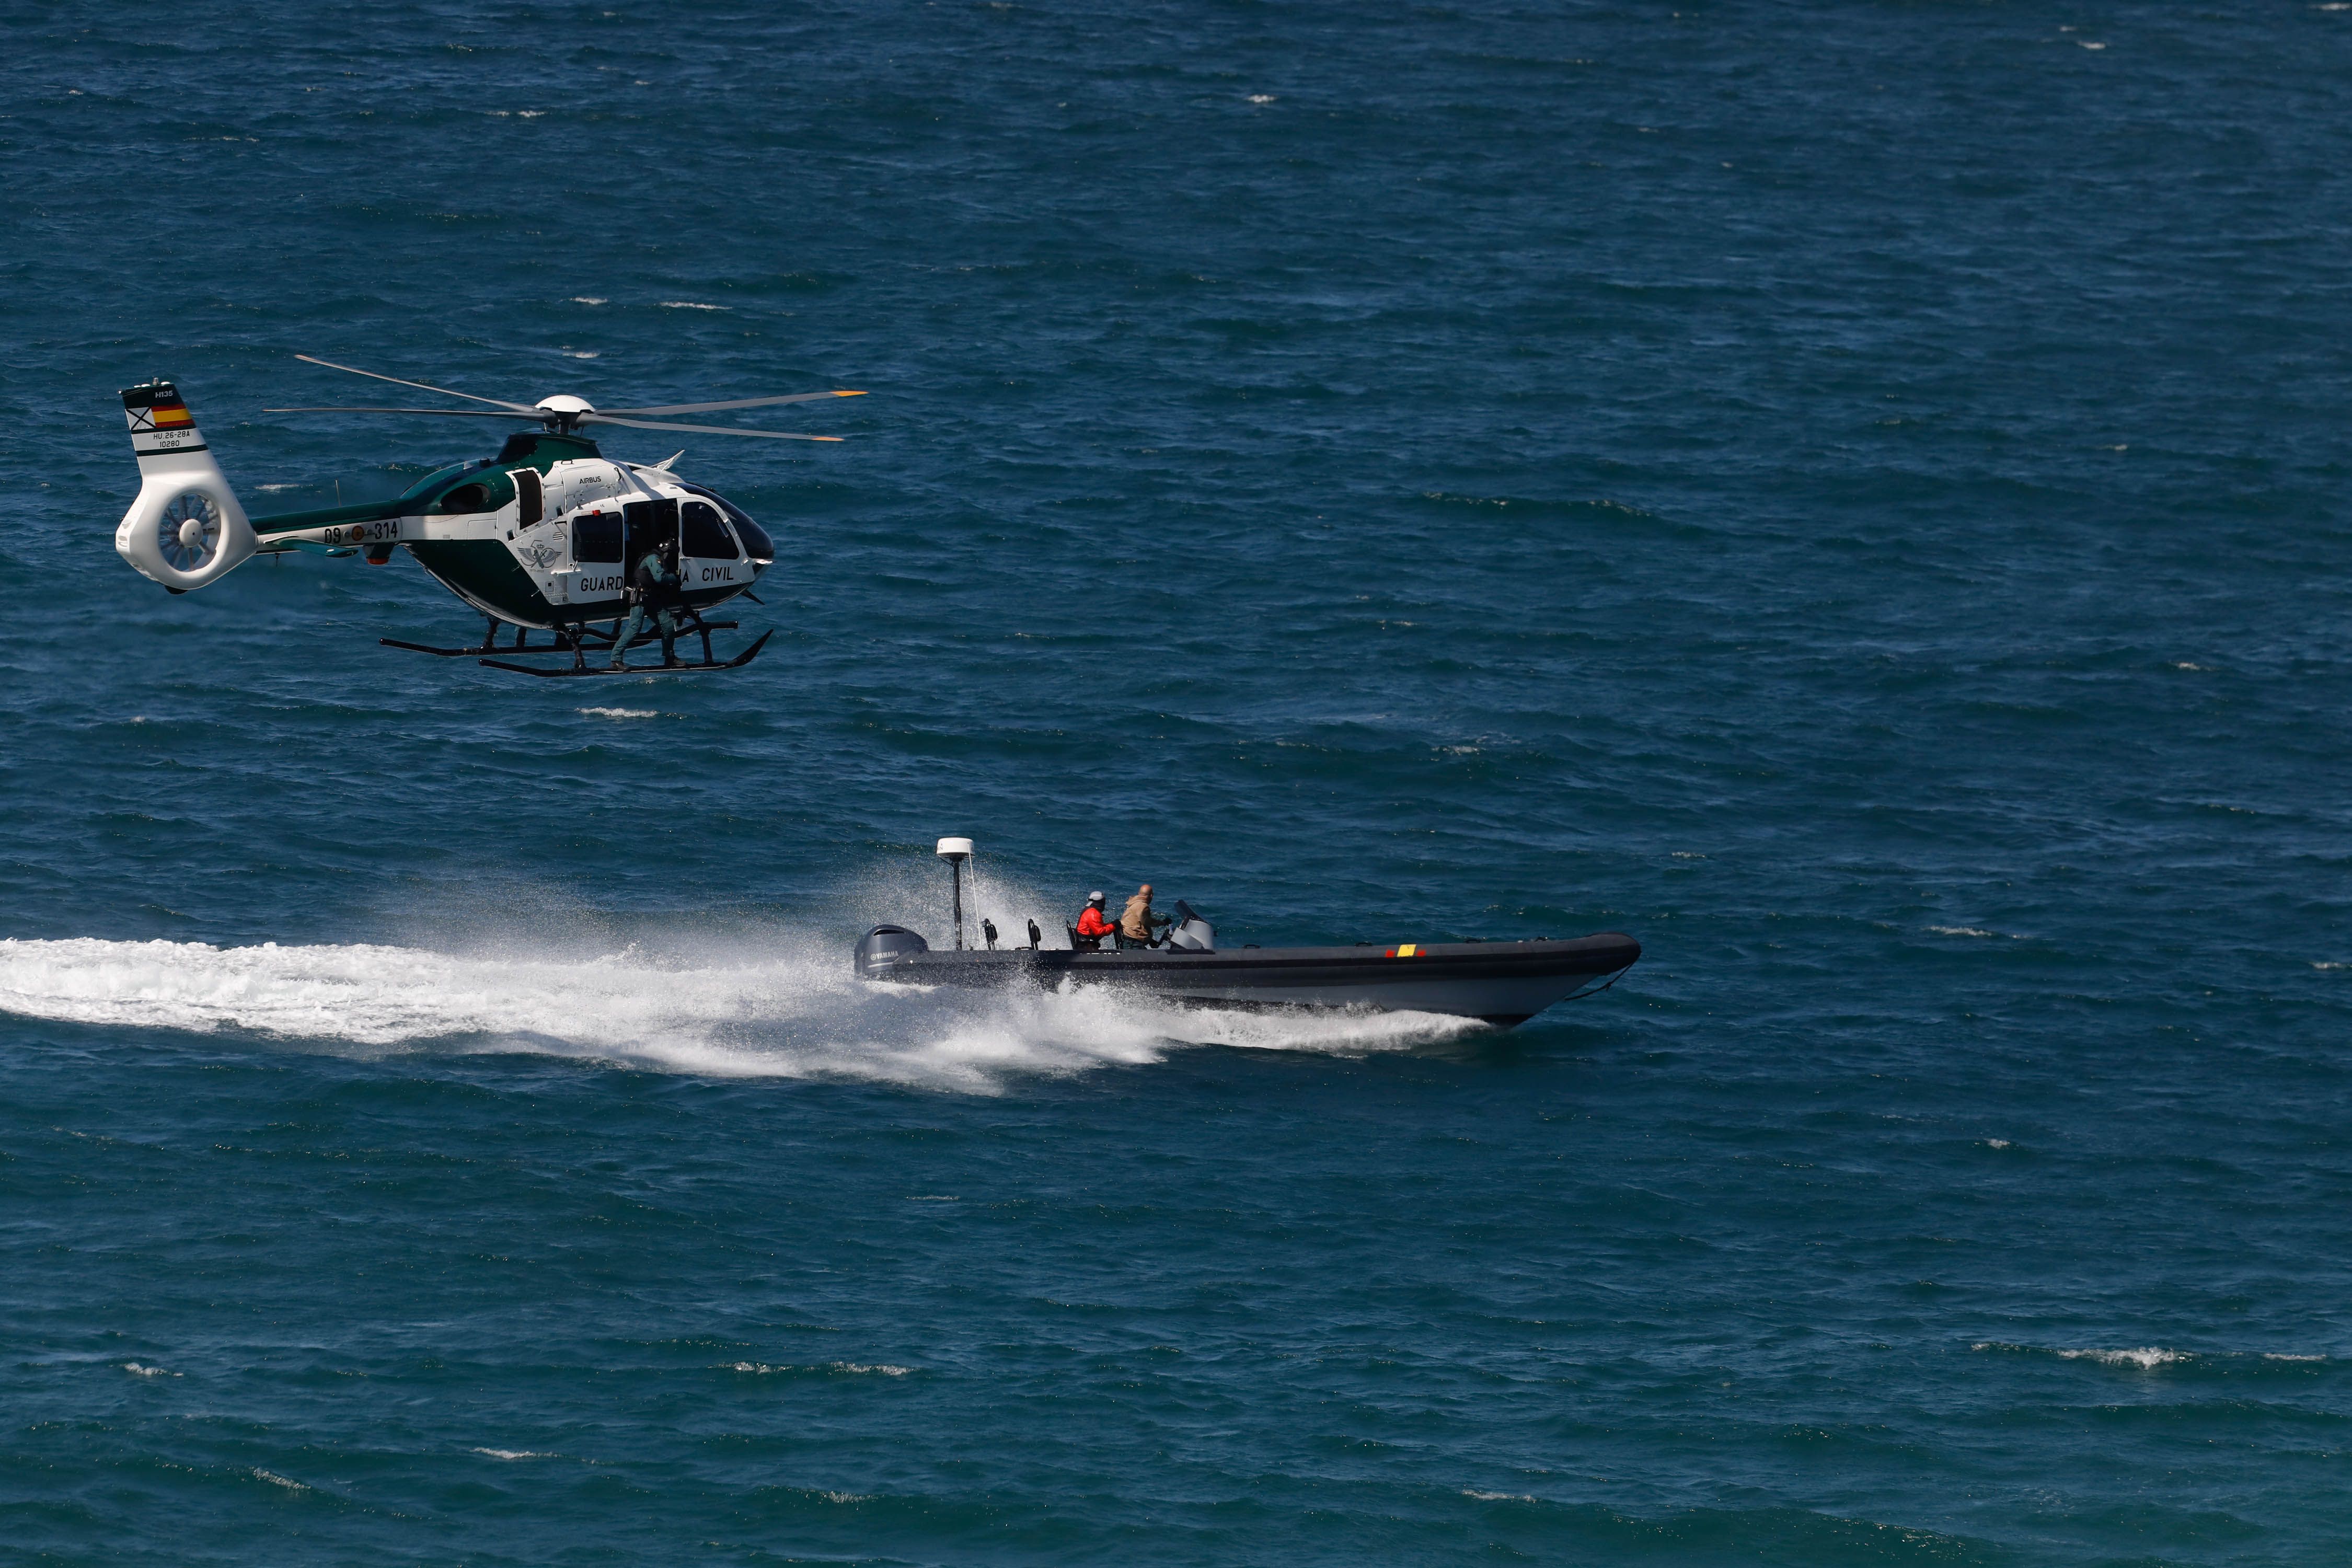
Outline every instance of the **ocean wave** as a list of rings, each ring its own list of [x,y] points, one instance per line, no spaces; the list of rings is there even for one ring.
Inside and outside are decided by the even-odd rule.
[[[2191,1353],[2154,1347],[2116,1349],[2045,1347],[2008,1342],[1979,1342],[1970,1346],[1971,1352],[2046,1355],[2063,1360],[2087,1360],[2108,1365],[2131,1365],[2146,1370],[2191,1360]]]
[[[2146,1370],[2183,1362],[2190,1358],[2188,1353],[2157,1347],[2117,1349],[2091,1348],[2058,1350],[2055,1353],[2063,1359],[2086,1359],[2108,1365],[2131,1365]]]
[[[2153,1346],[2109,1348],[2105,1347],[2046,1347],[2010,1342],[1990,1341],[1975,1342],[1969,1348],[1974,1352],[2051,1356],[2062,1360],[2092,1362],[2102,1365],[2134,1368],[2144,1371],[2189,1363],[2264,1361],[2277,1363],[2324,1363],[2332,1359],[2325,1353],[2234,1351],[2192,1352]]]
[[[71,939],[0,942],[0,1013],[77,1024],[251,1036],[355,1054],[526,1052],[640,1069],[715,1077],[856,1079],[990,1093],[1018,1075],[1059,1075],[1159,1062],[1170,1050],[1202,1045],[1340,1054],[1410,1048],[1480,1030],[1475,1021],[1420,1014],[1282,1013],[1191,1007],[1098,988],[946,993],[921,987],[870,987],[852,977],[846,954],[803,940],[783,953],[717,963],[664,963],[632,951],[593,957],[552,957],[522,952],[453,953],[370,944],[215,948],[203,943]]]

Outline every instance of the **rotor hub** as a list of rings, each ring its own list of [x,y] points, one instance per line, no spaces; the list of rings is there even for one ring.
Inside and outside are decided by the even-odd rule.
[[[541,400],[534,405],[550,429],[562,433],[569,433],[577,430],[583,416],[595,413],[593,405],[584,399],[572,395],[555,395]]]

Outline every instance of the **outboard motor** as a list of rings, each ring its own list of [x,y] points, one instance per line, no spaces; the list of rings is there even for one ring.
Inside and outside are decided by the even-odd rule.
[[[1169,947],[1179,950],[1206,952],[1214,951],[1215,936],[1213,926],[1181,900],[1173,905],[1180,921],[1169,932],[1165,942]]]
[[[861,978],[869,978],[889,968],[901,958],[929,951],[928,942],[920,935],[900,926],[886,924],[875,927],[859,941],[856,948],[855,973]]]

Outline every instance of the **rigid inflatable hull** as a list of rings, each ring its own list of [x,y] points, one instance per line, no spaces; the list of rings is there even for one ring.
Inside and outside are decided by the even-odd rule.
[[[1065,981],[1124,986],[1189,1002],[1223,1005],[1417,1011],[1471,1017],[1508,1027],[1555,1004],[1607,984],[1640,957],[1640,944],[1632,937],[1612,931],[1572,940],[1186,952],[1162,949],[1089,952],[1063,950],[908,951],[859,962],[858,973],[868,981],[928,985],[992,986],[1025,982],[1050,988]]]

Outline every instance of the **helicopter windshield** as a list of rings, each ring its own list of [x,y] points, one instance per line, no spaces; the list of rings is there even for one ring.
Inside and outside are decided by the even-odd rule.
[[[772,563],[775,552],[773,542],[764,529],[739,507],[715,492],[698,485],[688,483],[683,488],[718,506],[733,524],[749,559],[764,563]]]

